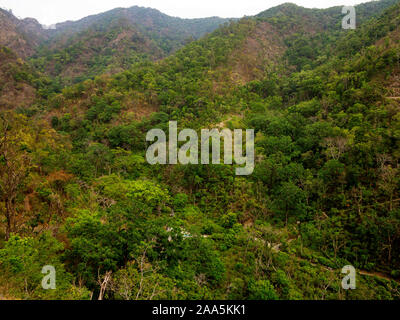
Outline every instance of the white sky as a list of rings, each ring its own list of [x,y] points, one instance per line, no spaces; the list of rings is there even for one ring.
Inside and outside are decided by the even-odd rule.
[[[12,9],[14,14],[20,18],[32,17],[37,19],[42,24],[48,25],[69,20],[77,20],[89,15],[100,13],[118,7],[130,7],[135,5],[147,7],[155,8],[168,15],[186,18],[196,18],[213,16],[228,17],[241,17],[245,15],[254,15],[267,9],[286,2],[292,2],[307,8],[325,8],[340,5],[352,5],[364,2],[368,2],[370,0],[279,0],[0,0],[0,7],[8,9]]]

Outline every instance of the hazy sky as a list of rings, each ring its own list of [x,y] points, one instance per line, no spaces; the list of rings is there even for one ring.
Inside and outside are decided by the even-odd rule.
[[[214,16],[227,17],[241,17],[245,15],[252,15],[285,2],[293,2],[299,5],[310,8],[325,8],[340,5],[352,5],[364,2],[368,2],[368,0],[294,0],[185,0],[0,0],[0,7],[8,9],[12,9],[14,14],[20,18],[31,17],[36,18],[40,23],[48,25],[69,20],[77,20],[86,16],[103,12],[118,7],[128,7],[136,5],[146,7],[155,8],[169,15],[185,18],[193,18]]]

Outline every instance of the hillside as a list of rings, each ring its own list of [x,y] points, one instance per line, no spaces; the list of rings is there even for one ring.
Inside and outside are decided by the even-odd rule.
[[[189,42],[210,32],[229,20],[215,17],[200,19],[181,19],[168,16],[154,9],[138,7],[116,9],[100,14],[88,17],[78,21],[61,23],[56,25],[56,30],[49,30],[49,40],[41,45],[36,54],[32,57],[31,62],[40,70],[54,76],[58,74],[63,80],[70,79],[77,81],[104,73],[115,73],[129,68],[136,63],[143,60],[158,60],[169,55]]]
[[[2,295],[25,299],[87,299],[100,296],[101,283],[105,299],[158,299],[305,300],[400,299],[400,118],[399,114],[400,38],[400,5],[398,1],[386,0],[358,5],[359,16],[357,30],[342,30],[340,8],[307,9],[291,4],[285,4],[261,13],[222,25],[212,32],[184,45],[171,36],[159,41],[157,35],[149,36],[153,27],[166,34],[173,29],[162,14],[152,20],[158,13],[139,8],[114,10],[106,14],[59,26],[31,60],[38,69],[40,60],[45,67],[55,54],[60,60],[57,69],[42,69],[49,74],[61,73],[61,77],[47,78],[33,71],[15,81],[16,70],[26,67],[8,48],[3,50],[3,86],[36,85],[36,97],[32,103],[0,114],[0,212],[4,218],[0,227],[0,290]],[[233,165],[149,165],[146,161],[146,133],[155,127],[168,131],[168,121],[177,121],[179,128],[204,128],[255,129],[256,163],[254,173],[247,177],[236,176]],[[138,45],[133,51],[144,56],[111,71],[117,60],[108,61],[98,69],[86,63],[92,58],[107,55],[105,46],[128,55],[132,45]],[[38,274],[45,263],[57,266],[58,290],[44,291],[39,285]],[[357,290],[345,291],[341,285],[341,268],[351,264],[357,269]],[[115,36],[120,40],[104,42],[103,35],[115,29]],[[75,85],[62,87],[64,77],[79,80]],[[140,19],[139,27],[131,22]]]
[[[337,12],[331,9],[326,10],[306,9],[290,4],[286,4],[269,10],[253,18],[246,18],[221,27],[214,32],[197,41],[190,43],[170,57],[153,64],[137,64],[135,68],[124,72],[114,77],[106,77],[104,89],[108,92],[120,92],[124,100],[123,105],[132,105],[133,95],[136,105],[152,106],[149,110],[168,110],[168,114],[181,114],[181,108],[185,108],[185,113],[192,113],[192,117],[207,123],[227,111],[219,106],[228,102],[232,108],[242,109],[243,100],[231,95],[235,88],[257,80],[276,88],[278,79],[305,68],[314,68],[329,61],[332,56],[331,52],[338,52],[341,56],[346,51],[355,48],[344,48],[349,43],[356,43],[356,40],[347,38],[355,33],[343,33],[340,22],[335,24],[328,22],[338,18]],[[357,7],[362,12],[367,12],[371,17],[379,13],[369,10],[377,6],[374,1]],[[84,84],[67,89],[71,91],[86,92]],[[382,10],[394,1],[383,1],[378,8]],[[96,81],[86,84],[91,87],[96,85]],[[64,101],[63,105],[66,110],[70,104]],[[81,101],[85,106],[90,103],[85,99]],[[267,17],[275,12],[277,16]],[[374,41],[363,39],[370,44]],[[78,103],[75,98],[72,104]],[[128,87],[130,94],[126,95]]]
[[[26,110],[33,110],[38,98],[47,98],[49,94],[59,90],[59,86],[49,78],[39,73],[30,65],[26,62],[13,51],[7,47],[0,47],[0,110],[9,109],[16,109],[21,111]]]
[[[13,14],[0,8],[0,46],[9,48],[17,53],[22,58],[26,58],[34,54],[35,50],[41,42],[47,38],[46,34],[39,23],[34,19],[29,18],[21,20],[17,19]]]
[[[66,22],[57,24],[54,34],[58,35],[67,33],[68,34],[79,33],[89,28],[94,25],[101,25],[106,28],[112,21],[121,19],[126,21],[138,28],[144,33],[151,34],[156,42],[161,41],[166,41],[165,47],[166,53],[171,52],[176,45],[182,45],[185,40],[192,37],[196,39],[207,33],[214,31],[218,26],[230,20],[216,17],[196,19],[184,19],[168,16],[155,9],[134,6],[129,8],[118,8],[98,15],[90,16],[75,22]],[[167,42],[173,42],[168,47]]]

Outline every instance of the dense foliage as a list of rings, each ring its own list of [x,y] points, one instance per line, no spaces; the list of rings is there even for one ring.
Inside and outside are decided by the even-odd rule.
[[[56,57],[43,46],[26,74],[13,72],[16,83],[30,84],[37,90],[34,102],[6,112],[0,104],[0,225],[0,294],[10,298],[61,299],[203,299],[400,299],[400,257],[400,112],[400,5],[390,1],[360,5],[359,27],[355,30],[341,30],[341,11],[305,9],[292,5],[283,5],[256,16],[225,24],[210,34],[189,43],[169,57],[156,62],[136,59],[123,66],[124,72],[98,76],[66,87],[58,78],[43,77],[38,66]],[[254,128],[256,132],[256,166],[250,177],[238,177],[230,165],[191,165],[151,166],[145,161],[146,133],[153,128],[167,129],[170,120],[178,121],[179,127],[199,130],[206,127]],[[341,288],[341,268],[351,264],[358,270],[357,290],[346,291]],[[57,290],[43,290],[40,285],[43,265],[54,265],[57,270]],[[56,53],[60,61],[75,61],[81,49],[72,44],[67,55]],[[95,39],[95,33],[84,31],[86,39]],[[8,49],[2,49],[0,55],[11,55]],[[95,59],[104,59],[101,52]]]

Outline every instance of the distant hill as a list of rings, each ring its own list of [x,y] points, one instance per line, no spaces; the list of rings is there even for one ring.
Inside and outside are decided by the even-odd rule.
[[[0,10],[0,46],[7,47],[15,51],[21,58],[26,58],[34,54],[37,48],[48,36],[40,24],[34,19],[28,18],[20,20],[14,16],[11,12],[1,9]]]
[[[27,64],[12,51],[5,47],[0,47],[0,109],[3,108],[28,107],[33,103],[36,97],[36,90],[32,85],[33,76],[32,75],[32,71]]]
[[[214,30],[219,26],[229,20],[216,17],[200,19],[182,19],[168,16],[154,9],[138,7],[119,8],[100,14],[87,17],[75,22],[66,22],[57,24],[55,30],[46,30],[49,37],[38,49],[32,60],[33,64],[40,70],[54,76],[59,75],[65,80],[70,79],[77,81],[103,73],[115,73],[128,68],[135,63],[144,59],[157,60],[166,57],[192,40],[199,38],[205,34]]]
[[[184,45],[185,38],[190,32],[168,24],[171,18],[147,9],[117,9],[104,14],[62,24],[55,30],[39,31],[40,47],[26,39],[25,24],[8,16],[4,20],[9,32],[2,39],[16,49],[0,47],[0,238],[0,263],[0,296],[28,299],[96,299],[98,293],[104,291],[104,299],[200,300],[399,300],[400,294],[400,1],[383,0],[357,6],[357,30],[343,30],[341,8],[307,9],[291,4],[284,4],[261,13],[222,25],[212,32]],[[168,133],[169,121],[176,121],[180,129],[191,128],[200,133],[203,128],[254,129],[254,172],[249,176],[238,177],[232,165],[151,165],[145,160],[148,132],[156,128]],[[57,290],[42,290],[37,276],[46,264],[57,266]],[[344,264],[357,269],[357,290],[344,291],[340,286]],[[27,53],[31,45],[38,50],[26,61],[14,52]]]
[[[193,19],[183,19],[166,15],[155,9],[134,6],[129,8],[117,8],[107,12],[87,17],[75,22],[70,21],[62,23],[56,24],[56,29],[52,32],[57,35],[64,34],[72,34],[81,32],[89,28],[95,27],[100,30],[104,31],[117,20],[123,20],[128,24],[137,28],[141,32],[149,36],[157,42],[169,42],[169,46],[165,43],[163,49],[168,53],[179,45],[183,44],[185,40],[192,37],[199,38],[205,34],[213,31],[220,25],[232,19],[227,19],[216,17]]]
[[[338,21],[341,21],[340,17],[343,17],[341,10],[343,6],[337,6],[324,9],[315,9],[305,8],[288,2],[266,10],[256,15],[256,17],[267,18],[277,17],[282,15],[291,16],[295,15],[300,16],[308,15],[311,13],[316,17],[321,18],[321,22],[327,25],[338,25]],[[363,22],[367,19],[373,16],[378,16],[385,9],[397,3],[397,0],[382,0],[378,1],[370,1],[356,5],[357,20],[360,25]]]
[[[123,90],[124,105],[136,105],[131,109],[138,108],[138,113],[145,113],[140,108],[144,106],[150,110],[162,110],[172,114],[192,113],[197,122],[200,114],[206,117],[205,122],[211,121],[220,110],[213,104],[224,98],[241,86],[253,86],[255,82],[264,96],[273,95],[281,78],[288,77],[297,72],[315,69],[324,64],[329,64],[333,56],[350,57],[363,48],[372,45],[387,33],[388,23],[383,24],[384,28],[379,29],[370,21],[371,31],[364,31],[362,23],[355,32],[344,31],[341,27],[341,8],[323,10],[319,9],[307,9],[291,4],[285,4],[252,17],[247,17],[223,26],[198,40],[190,43],[170,56],[154,63],[139,65],[114,76],[105,75],[101,80],[68,88],[66,97],[72,97],[71,101],[62,103],[69,112],[70,105],[74,108],[81,103],[84,109],[90,104],[91,95],[86,93],[93,92],[100,82],[102,87],[101,92],[113,95],[115,90]],[[382,1],[383,5],[378,6],[380,11],[374,11],[376,3],[372,2],[357,6],[357,11],[365,12],[363,20],[380,14],[395,1]],[[293,92],[292,84],[286,82],[284,92]],[[290,94],[281,94],[286,99],[290,99]],[[75,98],[86,92],[82,100]]]
[[[263,78],[265,70],[275,65],[285,65],[286,72],[298,70],[308,65],[313,66],[328,58],[331,50],[339,50],[343,52],[343,48],[336,48],[337,39],[341,36],[341,6],[327,9],[307,9],[288,2],[254,16],[241,19],[223,19],[215,17],[200,19],[183,19],[168,16],[155,9],[138,7],[120,8],[84,18],[78,21],[70,21],[57,24],[55,29],[45,29],[34,19],[19,20],[10,12],[0,9],[0,46],[9,48],[33,67],[29,72],[36,71],[35,80],[40,73],[54,78],[51,88],[37,81],[43,88],[42,92],[46,97],[53,90],[103,74],[115,74],[130,69],[144,61],[160,60],[171,55],[171,58],[161,63],[160,67],[175,64],[177,73],[191,73],[182,61],[202,55],[205,70],[210,67],[214,71],[210,75],[216,90]],[[377,16],[386,8],[394,4],[397,0],[383,0],[365,3],[357,6],[357,20],[359,25],[373,16]],[[10,73],[13,69],[2,66]]]

